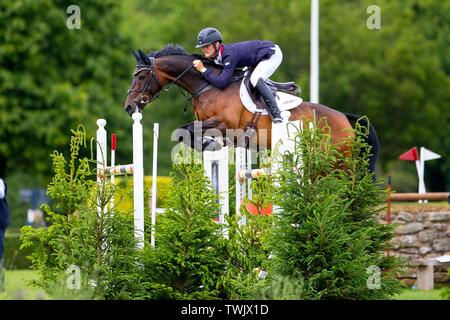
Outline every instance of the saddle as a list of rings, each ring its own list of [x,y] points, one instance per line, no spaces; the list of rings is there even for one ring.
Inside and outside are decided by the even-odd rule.
[[[250,81],[250,78],[255,68],[248,68],[246,67],[239,72],[243,72],[244,83],[247,90],[252,100],[258,108],[256,109],[261,109],[266,110],[266,104],[256,88],[254,88]],[[289,82],[277,82],[267,79],[265,82],[268,86],[275,97],[276,97],[276,92],[278,91],[297,96],[300,96],[301,91],[299,86],[293,81]]]

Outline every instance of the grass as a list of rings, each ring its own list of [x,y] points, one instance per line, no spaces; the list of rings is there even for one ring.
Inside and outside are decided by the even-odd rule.
[[[394,300],[444,300],[441,296],[441,289],[426,290],[422,290],[406,289],[401,293],[393,297]]]
[[[35,279],[38,277],[37,271],[31,270],[6,270],[5,277],[5,292],[0,292],[0,300],[35,300],[52,299],[43,292],[43,291],[28,284],[27,281]],[[442,289],[426,290],[421,290],[405,289],[403,292],[393,297],[394,300],[443,300],[440,294]]]
[[[38,274],[35,270],[5,270],[5,291],[0,293],[0,300],[37,300],[48,299],[48,296],[41,290],[29,284],[26,282],[37,278]]]

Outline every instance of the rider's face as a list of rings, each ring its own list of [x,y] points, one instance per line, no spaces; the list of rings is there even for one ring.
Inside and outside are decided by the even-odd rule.
[[[203,55],[207,58],[215,58],[215,57],[217,53],[216,43],[211,43],[213,44],[206,45],[202,47],[201,48]]]

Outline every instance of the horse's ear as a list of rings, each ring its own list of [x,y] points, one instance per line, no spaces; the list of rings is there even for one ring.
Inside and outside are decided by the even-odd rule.
[[[140,56],[142,61],[146,64],[151,64],[151,62],[147,55],[140,49],[138,49],[139,56]]]
[[[137,53],[133,51],[132,52],[133,54],[138,63],[142,60],[141,59],[138,53]]]

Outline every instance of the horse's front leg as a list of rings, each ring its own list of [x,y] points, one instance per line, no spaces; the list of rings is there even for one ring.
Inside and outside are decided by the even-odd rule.
[[[183,143],[199,152],[208,151],[216,151],[221,149],[226,143],[226,127],[216,116],[202,121],[194,121],[185,125],[184,125],[177,129],[176,134],[178,141]]]

